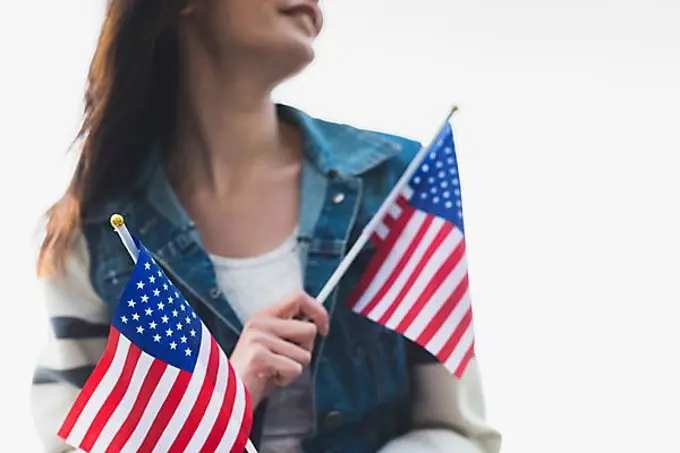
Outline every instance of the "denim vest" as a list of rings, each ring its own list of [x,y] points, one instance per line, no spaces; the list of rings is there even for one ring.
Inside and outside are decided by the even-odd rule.
[[[410,369],[415,361],[430,360],[406,339],[350,311],[344,304],[374,252],[370,244],[365,247],[325,305],[331,316],[329,337],[317,340],[311,365],[314,387],[315,425],[313,435],[303,443],[304,453],[375,453],[385,442],[407,431],[411,408]],[[278,106],[280,118],[296,125],[304,135],[304,154],[299,225],[299,241],[304,272],[304,288],[312,296],[317,295],[348,249],[383,201],[419,148],[416,142],[385,134],[365,131],[312,118],[290,107]],[[83,227],[90,255],[92,285],[113,312],[132,269],[132,262],[107,221],[113,212],[124,214],[129,230],[139,238],[190,302],[226,353],[231,355],[243,326],[218,286],[212,265],[193,223],[178,202],[168,182],[158,152],[140,168],[138,181],[130,181],[130,192],[100,204],[85,215]],[[257,408],[251,438],[257,446],[260,437],[266,400]]]

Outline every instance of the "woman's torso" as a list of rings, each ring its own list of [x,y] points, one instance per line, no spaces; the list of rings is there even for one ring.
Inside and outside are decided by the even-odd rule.
[[[411,401],[410,395],[408,342],[398,335],[355,314],[343,307],[372,253],[371,246],[366,246],[325,305],[331,316],[331,335],[317,343],[309,370],[311,385],[307,386],[307,395],[312,403],[312,425],[303,446],[306,453],[329,453],[333,452],[374,453],[384,442],[406,431]],[[319,292],[361,230],[378,208],[420,146],[416,142],[313,119],[297,111],[281,107],[281,114],[298,124],[305,137],[304,160],[302,172],[298,238],[297,242],[302,288],[313,296]],[[189,300],[227,354],[233,350],[244,322],[223,289],[211,259],[204,249],[194,224],[178,202],[160,165],[151,161],[145,164],[140,182],[131,185],[131,194],[109,201],[88,214],[83,229],[89,248],[93,288],[112,310],[132,269],[128,258],[106,221],[112,212],[122,212],[132,233],[137,235]],[[257,442],[262,438],[268,403],[265,399],[256,412],[252,438]]]

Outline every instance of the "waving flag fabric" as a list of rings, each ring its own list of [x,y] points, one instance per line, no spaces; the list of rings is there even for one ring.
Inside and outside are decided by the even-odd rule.
[[[372,239],[376,247],[376,253],[350,301],[350,307],[356,312],[366,316],[370,319],[402,334],[422,346],[440,360],[450,372],[460,378],[474,353],[474,337],[468,280],[460,183],[452,129],[447,123],[430,149],[423,150],[416,158],[421,160],[418,168],[400,191],[399,195],[377,227]]]
[[[136,240],[139,251],[137,262],[121,298],[111,326],[108,345],[101,359],[76,400],[59,433],[68,443],[87,452],[243,452],[251,430],[252,412],[246,389],[213,337],[185,299],[173,285],[140,242]]]

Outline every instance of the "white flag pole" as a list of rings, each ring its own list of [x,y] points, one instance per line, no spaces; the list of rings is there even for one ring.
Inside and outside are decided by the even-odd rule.
[[[246,448],[246,452],[249,453],[258,453],[251,441],[249,438],[247,441]]]
[[[459,109],[454,105],[447,115],[445,120],[438,129],[436,134],[429,143],[421,148],[421,149],[411,162],[374,216],[365,227],[358,238],[339,265],[330,277],[316,298],[320,303],[324,303],[335,287],[337,285],[359,253],[369,240],[389,208],[394,202],[405,185],[406,185],[421,163],[428,151],[432,146],[443,128],[449,121],[452,115]]]
[[[136,264],[139,253],[139,251],[130,233],[125,224],[123,216],[119,214],[113,214],[110,219],[110,223],[118,235],[133,261]],[[248,453],[258,453],[252,442],[248,438],[245,450]]]
[[[110,219],[110,222],[115,231],[119,236],[122,242],[129,254],[134,263],[136,264],[139,251],[130,233],[125,224],[123,216],[119,214],[113,214]]]

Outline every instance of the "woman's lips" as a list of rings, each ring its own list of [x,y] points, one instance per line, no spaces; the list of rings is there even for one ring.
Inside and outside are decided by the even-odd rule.
[[[320,11],[316,3],[303,3],[285,9],[282,12],[284,15],[298,17],[307,17],[311,24],[314,31],[314,34],[318,34],[320,26],[319,24],[321,15]]]

